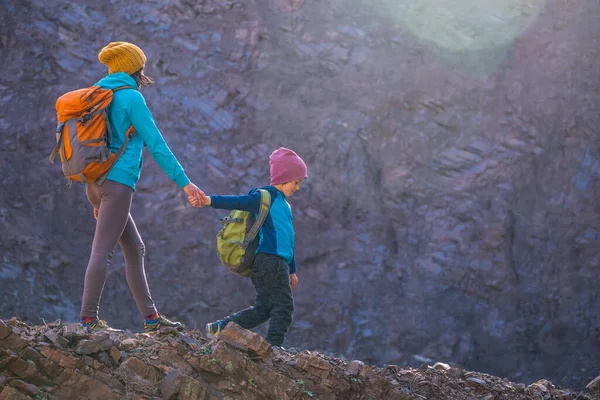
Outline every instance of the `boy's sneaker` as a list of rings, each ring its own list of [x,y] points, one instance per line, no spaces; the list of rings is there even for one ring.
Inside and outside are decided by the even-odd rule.
[[[159,330],[162,328],[174,328],[180,330],[184,328],[184,325],[180,322],[170,320],[163,316],[159,314],[157,318],[151,319],[145,319],[144,326],[145,332],[154,332]]]
[[[206,325],[206,331],[207,335],[212,335],[214,336],[219,334],[222,330],[222,326],[220,321],[216,321],[218,322],[208,323]]]
[[[80,319],[80,323],[82,326],[85,333],[88,334],[94,331],[108,328],[108,324],[103,320],[101,320],[97,317],[93,318],[89,317],[90,318],[84,318]]]

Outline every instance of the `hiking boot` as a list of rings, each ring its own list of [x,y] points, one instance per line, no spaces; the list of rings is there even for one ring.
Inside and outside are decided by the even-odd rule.
[[[206,325],[206,331],[207,335],[212,335],[214,336],[219,334],[222,330],[222,326],[220,321],[216,321],[218,322],[208,323]]]
[[[162,328],[174,328],[179,330],[184,329],[184,325],[180,322],[172,321],[161,315],[159,317],[153,320],[145,320],[144,325],[145,332],[152,332],[160,330]]]
[[[88,334],[94,331],[100,330],[108,328],[108,325],[106,321],[102,320],[101,320],[97,317],[93,318],[84,318],[80,320],[80,324],[82,325],[84,332],[84,333]]]

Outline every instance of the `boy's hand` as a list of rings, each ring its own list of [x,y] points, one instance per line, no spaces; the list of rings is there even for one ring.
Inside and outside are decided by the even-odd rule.
[[[195,197],[189,196],[188,199],[191,205],[195,207],[210,206],[211,204],[211,200],[210,196],[206,196],[204,202],[201,204],[199,204]]]
[[[196,185],[191,182],[183,188],[184,192],[188,195],[188,199],[193,206],[201,207],[206,200],[206,196],[203,191],[199,189]],[[192,199],[194,199],[196,204],[192,203]]]
[[[97,220],[98,218],[98,209],[94,207],[94,211],[93,214],[95,219]]]
[[[293,289],[294,291],[298,284],[298,278],[296,274],[294,273],[289,275],[290,277],[290,284],[292,291]]]

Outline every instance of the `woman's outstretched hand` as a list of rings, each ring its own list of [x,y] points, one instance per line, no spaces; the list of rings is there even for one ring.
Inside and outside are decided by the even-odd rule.
[[[189,203],[196,207],[202,207],[206,202],[207,197],[202,190],[201,190],[194,184],[190,182],[190,183],[183,188],[184,191],[188,197]]]

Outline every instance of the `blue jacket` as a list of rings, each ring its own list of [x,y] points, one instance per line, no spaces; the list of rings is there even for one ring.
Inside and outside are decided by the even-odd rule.
[[[261,253],[277,255],[283,259],[288,263],[290,274],[296,273],[296,265],[294,253],[294,239],[295,234],[293,224],[293,217],[291,208],[284,194],[273,186],[262,187],[271,194],[271,205],[269,215],[259,231],[259,245],[256,253]],[[258,215],[260,207],[260,192],[255,188],[245,195],[233,196],[227,196],[211,195],[211,206],[216,209],[237,210],[252,212]]]
[[[152,156],[164,172],[181,188],[185,186],[190,182],[181,166],[169,148],[158,129],[142,95],[138,90],[124,89],[115,92],[108,114],[113,136],[112,140],[109,144],[110,151],[116,153],[125,139],[126,132],[132,124],[136,132],[119,159],[111,169],[106,179],[124,184],[135,190],[135,185],[139,178],[142,166],[142,147],[146,144]],[[135,79],[123,72],[118,72],[106,76],[95,84],[105,89],[114,89],[121,86],[128,86],[137,87]]]

